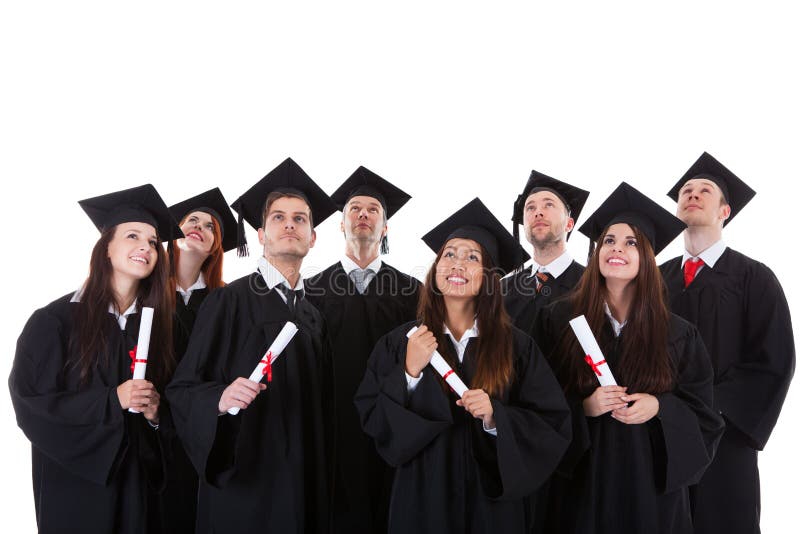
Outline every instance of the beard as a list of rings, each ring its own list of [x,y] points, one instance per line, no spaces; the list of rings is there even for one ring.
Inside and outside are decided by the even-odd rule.
[[[526,229],[526,239],[537,249],[546,249],[557,245],[564,239],[563,232],[557,234],[551,229],[544,235],[540,237],[536,237],[530,228]]]

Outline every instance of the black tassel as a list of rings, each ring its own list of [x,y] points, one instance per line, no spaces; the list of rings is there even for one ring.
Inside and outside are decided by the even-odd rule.
[[[383,254],[389,254],[388,237],[384,236],[381,240],[380,252],[383,256]]]
[[[245,234],[244,222],[241,212],[238,216],[237,241],[237,253],[238,257],[245,257],[249,255],[248,247]]]

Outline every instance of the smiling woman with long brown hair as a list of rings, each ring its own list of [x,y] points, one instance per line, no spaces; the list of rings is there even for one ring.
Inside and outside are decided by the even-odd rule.
[[[438,255],[427,276],[418,311],[418,330],[407,339],[412,322],[397,328],[378,341],[355,399],[365,432],[374,439],[377,450],[396,471],[389,513],[389,533],[425,532],[527,532],[532,523],[523,499],[543,483],[554,469],[569,440],[568,410],[557,383],[531,338],[512,326],[504,309],[500,289],[500,276],[523,261],[524,253],[519,244],[479,200],[475,199],[422,238]],[[459,400],[429,363],[436,349],[470,388]]]
[[[682,231],[683,223],[626,183],[621,184],[579,230],[598,244],[578,285],[569,297],[544,309],[537,318],[534,333],[567,395],[573,413],[573,441],[550,485],[545,532],[596,534],[626,532],[681,533],[692,532],[688,501],[688,485],[695,483],[709,464],[724,423],[712,408],[713,375],[710,360],[695,328],[667,310],[664,286],[654,256]],[[603,371],[590,365],[567,321],[584,314],[618,385],[599,386],[598,377]],[[595,365],[599,355],[592,355]]]
[[[33,313],[20,336],[9,383],[18,423],[32,444],[33,483],[39,532],[98,532],[147,533],[152,516],[147,513],[146,488],[164,483],[159,428],[161,394],[174,366],[171,338],[171,312],[166,289],[168,265],[161,241],[170,238],[178,230],[154,187],[148,185],[81,201],[81,205],[102,233],[91,255],[90,274],[82,288],[59,299]],[[140,323],[141,306],[153,307],[154,312],[146,379],[131,379]],[[129,413],[131,407],[142,414]]]

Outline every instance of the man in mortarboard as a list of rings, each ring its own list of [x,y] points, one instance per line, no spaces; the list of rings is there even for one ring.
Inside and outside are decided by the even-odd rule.
[[[537,311],[546,305],[569,292],[577,283],[584,271],[584,267],[572,259],[566,248],[566,243],[588,197],[589,192],[533,170],[524,189],[515,202],[512,220],[514,225],[514,236],[518,238],[518,226],[523,225],[526,239],[533,247],[533,265],[501,280],[505,306],[515,326],[530,334]]]
[[[795,352],[789,308],[778,280],[768,267],[726,246],[722,239],[722,228],[732,220],[756,194],[751,188],[708,153],[704,153],[667,194],[677,202],[677,216],[689,226],[684,232],[685,253],[667,262],[661,268],[669,293],[671,310],[696,325],[711,356],[715,372],[714,406],[725,419],[727,426],[713,462],[692,492],[695,533],[760,533],[760,488],[757,461],[758,451],[763,450],[780,413],[794,369]]]
[[[331,200],[292,159],[287,159],[235,201],[233,207],[239,214],[239,251],[245,252],[243,219],[257,229],[263,252],[255,272],[211,293],[202,304],[185,354],[167,391],[177,428],[189,456],[200,476],[197,529],[199,533],[259,531],[329,533],[330,467],[332,415],[325,412],[332,404],[330,358],[323,318],[304,297],[300,266],[315,241],[314,225],[320,223],[337,209]],[[285,324],[291,320],[299,329],[279,358],[266,365],[264,378],[258,383],[246,379],[259,363]],[[236,416],[227,412],[232,408],[242,409]]]
[[[343,533],[364,532],[377,533],[386,531],[388,503],[393,471],[378,455],[373,441],[362,432],[358,414],[352,400],[365,371],[367,361],[377,340],[395,327],[415,319],[420,283],[381,260],[381,254],[388,252],[387,222],[411,197],[362,165],[333,193],[332,198],[343,215],[340,227],[345,239],[345,249],[341,260],[306,282],[308,298],[320,311],[325,318],[333,347],[337,431],[336,436],[335,485],[337,489],[333,517],[334,531]]]

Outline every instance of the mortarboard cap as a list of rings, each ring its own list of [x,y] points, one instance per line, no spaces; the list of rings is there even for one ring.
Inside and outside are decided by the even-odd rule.
[[[705,151],[678,181],[668,193],[668,196],[677,202],[680,190],[687,181],[696,178],[704,178],[713,182],[721,189],[723,196],[731,209],[729,217],[724,221],[723,226],[728,224],[755,195],[755,191],[712,156]]]
[[[264,206],[267,196],[273,192],[287,192],[299,195],[305,199],[310,208],[313,222],[316,227],[337,210],[333,201],[308,175],[301,167],[289,157],[234,201],[231,206],[239,215],[237,242],[240,256],[247,255],[247,247],[244,232],[243,220],[248,222],[255,230],[262,226],[262,218]]]
[[[152,225],[156,230],[159,238],[162,242],[174,239],[182,235],[181,231],[173,219],[168,208],[155,188],[150,183],[140,186],[78,201],[80,205],[95,225],[101,232],[108,228],[127,222],[140,222]]]
[[[207,213],[213,217],[219,224],[222,236],[222,248],[226,252],[237,247],[237,222],[219,188],[214,188],[169,207],[171,213],[175,221],[179,222],[191,212],[200,211]]]
[[[526,186],[515,202],[512,216],[514,237],[518,239],[518,225],[522,225],[524,221],[524,208],[527,198],[532,194],[541,190],[551,191],[564,203],[574,221],[577,221],[589,195],[587,191],[533,170],[532,170]],[[567,235],[568,240],[571,231]]]
[[[458,238],[471,239],[482,245],[487,251],[495,267],[502,271],[501,275],[510,271],[527,260],[529,256],[512,235],[488,209],[479,198],[475,198],[442,222],[422,237],[423,241],[435,252],[439,251],[444,244],[451,239]]]
[[[636,226],[648,239],[656,255],[677,237],[687,227],[683,222],[652,200],[625,182],[622,182],[603,202],[578,230],[592,241],[596,241],[601,238],[601,233],[604,229],[612,224],[625,223]]]

